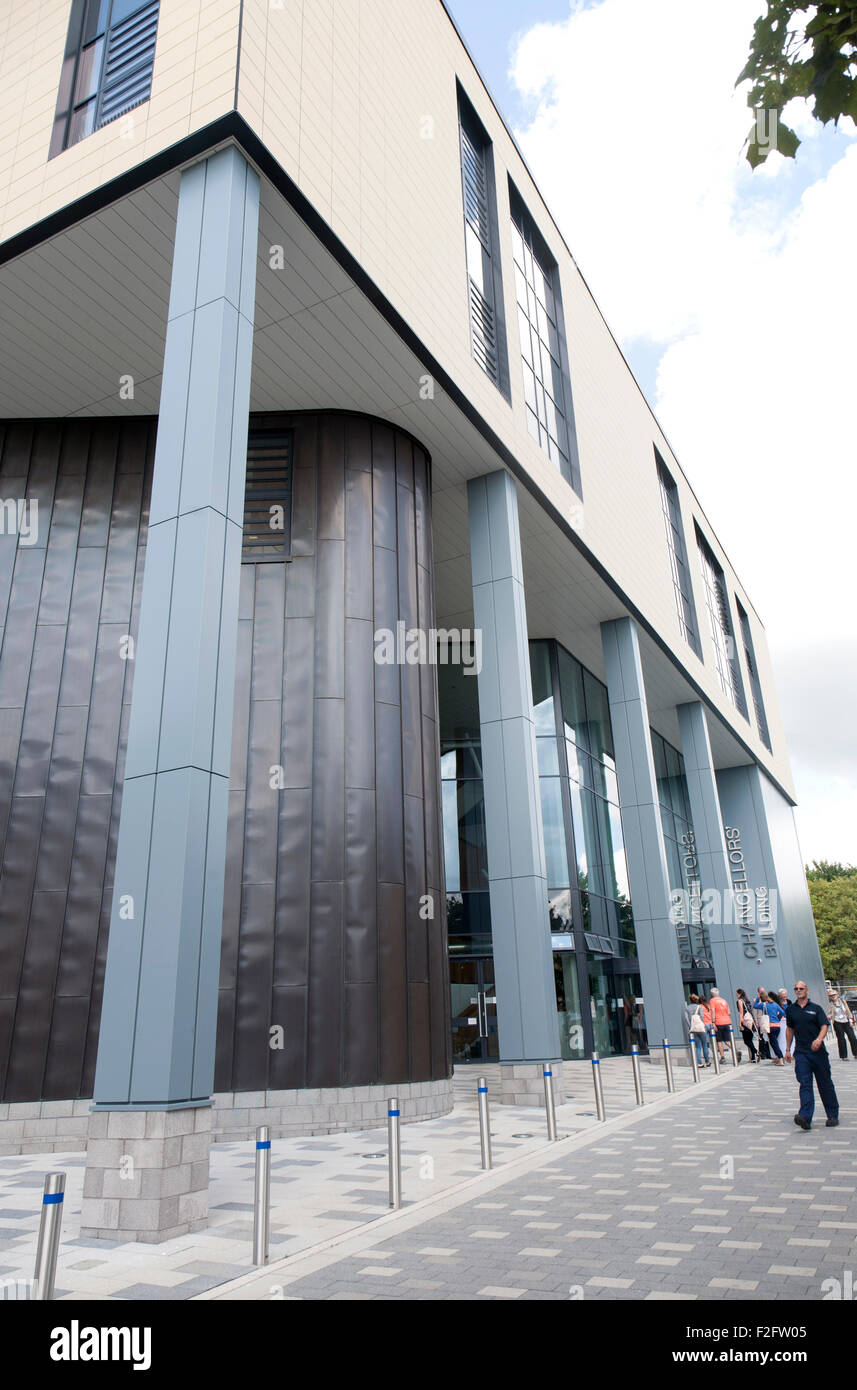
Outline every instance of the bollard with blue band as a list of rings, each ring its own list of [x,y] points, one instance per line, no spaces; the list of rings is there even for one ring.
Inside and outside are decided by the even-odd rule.
[[[736,1049],[736,1045],[734,1035],[734,1030],[731,1024],[729,1026],[729,1043],[731,1051],[733,1066],[737,1067],[740,1061],[740,1057]]]
[[[490,1125],[487,1081],[481,1076],[478,1080],[477,1092],[480,1128],[481,1157],[483,1170],[490,1170],[492,1166],[492,1158],[490,1138]]]
[[[258,1126],[256,1133],[256,1154],[254,1208],[253,1263],[257,1266],[267,1263],[269,1255],[270,1217],[270,1165],[271,1147],[268,1126]]]
[[[669,1093],[675,1093],[675,1086],[672,1068],[672,1064],[669,1041],[665,1038],[662,1043],[663,1047],[667,1088]]]
[[[640,1067],[640,1057],[638,1045],[634,1044],[631,1048],[631,1056],[635,1090],[636,1102],[638,1106],[644,1104],[644,1096],[642,1079]]]
[[[593,1051],[592,1056],[592,1064],[597,1116],[599,1121],[604,1121],[606,1117],[603,1093],[602,1079],[600,1069],[600,1057],[598,1051]]]
[[[558,1138],[557,1131],[554,1096],[552,1082],[553,1072],[550,1064],[544,1064],[543,1071],[548,1141],[554,1141]]]
[[[49,1302],[53,1299],[64,1199],[66,1173],[59,1172],[46,1175],[45,1180],[35,1261],[33,1299]]]
[[[388,1156],[389,1178],[389,1206],[394,1209],[399,1209],[402,1203],[401,1182],[401,1155],[400,1132],[401,1114],[397,1098],[391,1098],[388,1103]]]
[[[710,1029],[711,1047],[712,1057],[714,1067],[715,1075],[719,1075],[721,1068],[721,1062],[718,1050],[716,1029],[712,1026]]]
[[[689,1049],[694,1083],[698,1083],[700,1079],[699,1068],[696,1052],[695,1037],[691,1035],[689,1041]]]

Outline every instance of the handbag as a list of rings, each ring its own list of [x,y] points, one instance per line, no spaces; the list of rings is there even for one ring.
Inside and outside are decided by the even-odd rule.
[[[691,1034],[704,1034],[706,1030],[704,1021],[702,1017],[700,1008],[698,1005],[690,1021],[690,1030]]]

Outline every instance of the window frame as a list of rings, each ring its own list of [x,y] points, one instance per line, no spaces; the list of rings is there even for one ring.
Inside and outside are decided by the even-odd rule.
[[[772,752],[769,724],[767,718],[749,616],[736,593],[735,596],[736,609],[750,687],[751,694],[759,737],[769,752]]]
[[[493,143],[461,84],[457,81],[458,134],[464,241],[464,256],[470,348],[471,358],[511,405],[507,340],[493,150]],[[484,239],[470,222],[467,212],[468,202],[465,176],[464,143],[465,137],[473,148],[481,152],[485,177],[485,192],[487,223]],[[477,356],[476,343],[478,335],[474,322],[474,309],[471,285],[475,288],[492,312],[497,364],[496,378]],[[468,229],[480,240],[483,250],[483,284],[489,282],[492,296],[490,305],[483,290],[471,275],[468,252]]]
[[[681,507],[677,484],[656,446],[654,450],[661,505],[664,521],[669,559],[680,630],[685,640],[700,661],[704,661],[692,576],[687,551]],[[680,578],[681,569],[686,577],[688,593],[681,587]]]
[[[123,0],[73,0],[64,50],[48,158],[52,159],[150,100],[160,14],[160,0],[141,0],[126,14],[114,21],[114,7]],[[105,79],[112,35],[119,27],[152,6],[155,11],[154,41],[150,58],[146,57],[121,69],[121,75],[106,90]],[[147,95],[105,120],[101,119],[105,98],[125,80],[150,67],[150,80]],[[100,45],[97,61],[97,79],[93,70],[90,95],[83,100],[75,98],[82,66],[83,55],[96,45]],[[93,112],[91,128],[70,139],[75,117],[90,108]],[[101,8],[105,17],[101,21]]]
[[[737,644],[724,571],[697,521],[694,521],[697,546],[705,593],[711,639],[715,654],[715,667],[720,688],[729,698],[739,713],[749,722],[749,715],[737,648]]]

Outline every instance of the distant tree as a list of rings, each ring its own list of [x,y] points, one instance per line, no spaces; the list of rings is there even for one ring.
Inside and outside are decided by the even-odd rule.
[[[832,877],[818,876],[809,879],[809,889],[825,977],[836,980],[854,980],[857,976],[857,874],[853,869],[847,873]]]
[[[773,148],[786,157],[794,157],[801,140],[781,119],[783,109],[792,98],[806,98],[813,102],[813,115],[824,124],[847,115],[857,120],[857,0],[810,5],[800,0],[767,0],[766,11],[755,23],[748,60],[735,85],[747,80],[753,83],[747,97],[748,105],[759,114],[748,136],[745,156],[753,168],[764,162]],[[766,124],[776,112],[776,138]]]
[[[836,878],[857,876],[857,866],[849,865],[844,865],[837,861],[812,861],[812,866],[806,868],[807,879],[811,882],[815,880],[825,880],[830,881]]]

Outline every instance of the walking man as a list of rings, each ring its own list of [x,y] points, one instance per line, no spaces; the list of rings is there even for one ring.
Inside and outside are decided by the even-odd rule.
[[[848,1004],[838,991],[829,991],[829,999],[828,1018],[832,1021],[837,1040],[840,1060],[847,1060],[846,1037],[850,1044],[852,1055],[857,1059],[857,1041],[854,1030],[854,1016]]]
[[[829,1059],[824,1042],[829,1027],[825,1009],[809,1000],[807,985],[800,980],[795,986],[795,1001],[787,1009],[787,1049],[790,1050],[793,1038],[795,1042],[794,1060],[796,1077],[800,1088],[800,1110],[794,1117],[794,1123],[806,1131],[811,1128],[815,1102],[813,1083],[814,1078],[827,1116],[826,1125],[831,1128],[838,1125],[839,1105],[831,1074]]]

